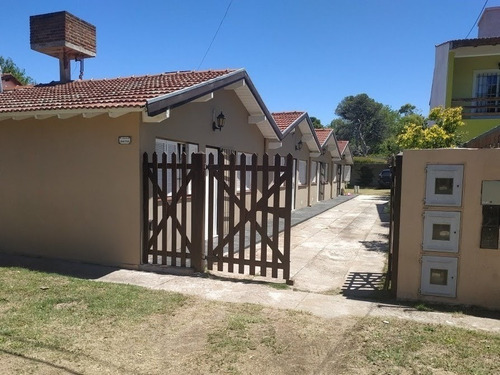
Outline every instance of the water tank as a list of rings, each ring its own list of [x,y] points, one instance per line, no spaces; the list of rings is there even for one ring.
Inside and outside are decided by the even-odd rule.
[[[500,7],[491,7],[485,9],[478,23],[478,38],[500,37]]]

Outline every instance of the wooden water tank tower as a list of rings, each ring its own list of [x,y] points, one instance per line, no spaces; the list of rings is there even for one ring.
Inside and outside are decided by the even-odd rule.
[[[96,27],[65,11],[45,14],[32,16],[30,18],[30,43],[33,50],[58,58],[60,63],[60,82],[67,82],[71,80],[70,60],[80,61],[80,80],[83,75],[83,59],[96,56]]]

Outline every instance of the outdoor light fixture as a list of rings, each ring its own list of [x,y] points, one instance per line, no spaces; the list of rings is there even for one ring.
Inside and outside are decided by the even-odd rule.
[[[295,149],[296,150],[301,150],[302,148],[303,143],[302,140],[298,140],[300,141],[296,144]]]
[[[221,131],[221,130],[224,126],[225,122],[225,118],[226,119],[222,111],[220,113],[213,122],[212,125],[214,131],[217,130]]]
[[[322,155],[326,154],[327,150],[327,147],[323,147],[321,150],[321,155]]]

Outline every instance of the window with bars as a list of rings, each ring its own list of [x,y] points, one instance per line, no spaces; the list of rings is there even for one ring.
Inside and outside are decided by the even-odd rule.
[[[475,113],[481,113],[500,112],[500,77],[499,73],[495,72],[484,72],[476,74],[475,98],[490,98],[493,100],[480,100],[475,103],[476,107]]]

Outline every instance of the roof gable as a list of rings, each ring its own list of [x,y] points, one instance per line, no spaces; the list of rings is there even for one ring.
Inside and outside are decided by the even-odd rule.
[[[337,141],[333,129],[329,128],[324,129],[315,129],[315,132],[321,147],[324,151],[328,150],[333,158],[340,161],[341,155]]]
[[[272,115],[277,125],[283,134],[290,126],[291,128],[300,118],[306,114],[306,112],[292,111],[288,111],[290,112],[273,112]]]
[[[333,134],[333,129],[315,129],[316,134],[318,138],[318,140],[321,146],[324,146],[329,137]]]

